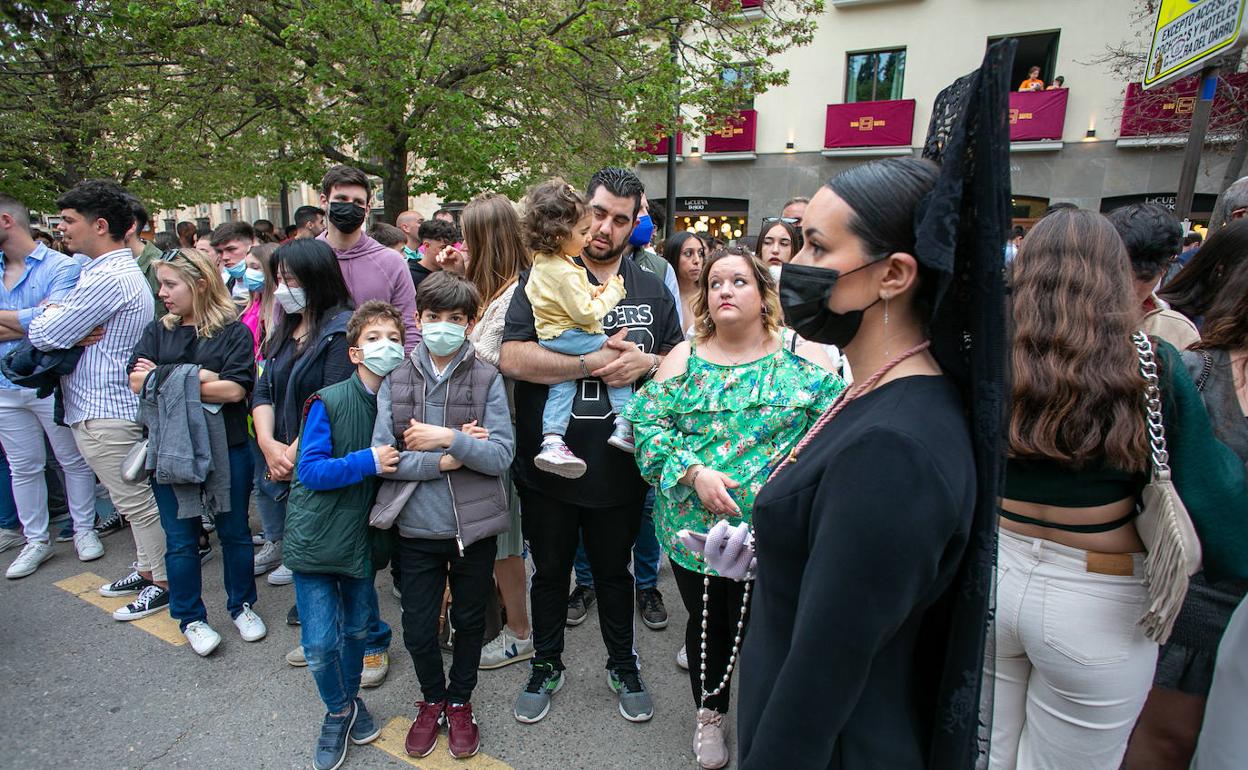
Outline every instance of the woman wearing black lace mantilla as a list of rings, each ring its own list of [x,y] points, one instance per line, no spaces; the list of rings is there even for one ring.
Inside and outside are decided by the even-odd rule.
[[[780,291],[786,320],[805,339],[842,348],[858,380],[819,420],[760,493],[754,509],[756,580],[751,625],[740,668],[739,764],[741,768],[971,768],[981,748],[978,718],[993,559],[997,480],[1000,475],[1004,331],[1003,248],[1008,199],[1007,76],[1013,43],[992,47],[982,69],[947,88],[937,103],[925,156],[939,160],[889,159],[854,168],[832,179],[812,198],[803,220],[805,247],[781,272]],[[731,571],[740,533],[720,552],[724,538],[713,531],[707,542],[707,560],[721,575]]]

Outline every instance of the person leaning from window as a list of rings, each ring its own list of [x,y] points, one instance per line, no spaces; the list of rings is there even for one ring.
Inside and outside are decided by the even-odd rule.
[[[1206,708],[1219,646],[1233,613],[1248,591],[1248,581],[1234,579],[1212,582],[1201,573],[1192,577],[1187,596],[1169,641],[1161,649],[1153,686],[1129,744],[1124,770],[1190,767],[1203,720],[1207,714],[1214,719],[1242,718],[1242,714],[1209,714]],[[1232,266],[1205,314],[1204,337],[1181,357],[1201,396],[1216,438],[1233,450],[1248,472],[1248,260],[1241,260]]]
[[[1028,77],[1018,87],[1018,92],[1042,91],[1046,89],[1046,83],[1041,77],[1041,66],[1032,66],[1029,70]]]
[[[1065,81],[1064,76],[1057,76],[1052,83],[1044,89],[1050,91],[1065,88]]]
[[[1158,648],[1139,623],[1149,604],[1142,543],[1135,522],[1151,459],[1144,404],[1145,385],[1132,335],[1139,319],[1129,259],[1120,237],[1104,216],[1088,211],[1061,211],[1045,217],[1033,228],[1013,265],[1013,395],[1006,480],[1001,502],[991,767],[1118,767],[1153,678]],[[1239,554],[1245,524],[1229,521],[1243,508],[1244,480],[1237,463],[1228,477],[1222,452],[1177,351],[1162,340],[1154,339],[1173,481],[1200,533],[1208,571],[1248,575],[1248,560]]]
[[[1188,263],[1158,294],[1174,310],[1181,313],[1193,322],[1197,328],[1201,328],[1205,316],[1228,276],[1237,266],[1248,259],[1248,222],[1236,220],[1217,230],[1191,258]]]
[[[765,264],[742,249],[731,247],[714,254],[706,263],[693,304],[695,335],[674,348],[651,381],[631,399],[623,414],[634,423],[638,465],[645,479],[656,487],[655,527],[658,540],[669,560],[688,615],[685,631],[690,680],[696,711],[694,753],[702,768],[722,768],[729,760],[724,719],[729,705],[730,658],[737,653],[746,615],[744,583],[715,575],[700,554],[685,548],[676,534],[682,530],[706,532],[719,521],[749,523],[754,499],[772,470],[844,387],[839,377],[802,356],[822,354],[817,345],[802,343],[795,354],[787,344],[775,282]]]
[[[160,295],[168,314],[146,325],[129,361],[130,387],[141,396],[148,376],[157,376],[159,399],[165,398],[160,378],[169,374],[163,367],[191,363],[199,366],[200,398],[208,412],[215,403],[223,421],[228,458],[220,458],[213,451],[211,476],[227,475],[228,497],[212,510],[222,551],[227,608],[244,641],[258,641],[268,632],[261,618],[251,609],[257,599],[253,571],[253,550],[247,521],[253,469],[247,424],[247,398],[255,382],[255,367],[250,330],[235,319],[235,309],[210,257],[192,249],[178,249],[163,253],[155,263]],[[206,512],[206,505],[188,506],[188,499],[202,500],[213,486],[206,480],[202,491],[190,485],[169,485],[152,480],[152,485],[166,539],[165,563],[169,579],[169,610],[196,653],[204,657],[216,649],[222,638],[207,622],[207,611],[202,600],[202,577],[198,545],[200,516]],[[161,445],[190,442],[190,435],[150,436],[154,426],[148,423],[149,437]],[[186,447],[188,456],[198,454],[198,448]],[[218,467],[219,460],[226,459],[227,468]],[[190,487],[195,494],[187,495],[182,487]]]

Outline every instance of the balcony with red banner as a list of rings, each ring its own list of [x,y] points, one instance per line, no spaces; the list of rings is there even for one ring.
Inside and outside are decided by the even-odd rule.
[[[729,119],[726,125],[719,130],[708,134],[705,138],[705,159],[709,161],[722,160],[751,160],[755,158],[757,119],[758,114],[755,109],[741,110],[735,117]]]
[[[1009,96],[1009,114],[1011,151],[1037,150],[1061,150],[1069,89],[1061,88],[1052,90],[1021,92],[1011,92]]]
[[[1199,76],[1192,76],[1165,88],[1144,91],[1139,83],[1129,83],[1127,87],[1120,130],[1119,147],[1174,145],[1185,144],[1198,96]],[[1220,77],[1211,112],[1208,134],[1212,141],[1227,140],[1229,133],[1237,129],[1244,119],[1240,111],[1243,99],[1248,98],[1248,73],[1234,73]]]
[[[822,154],[826,157],[903,155],[911,152],[915,111],[915,99],[872,101],[827,105],[825,132],[825,149]]]
[[[723,12],[736,12],[742,17],[746,19],[757,19],[762,18],[764,14],[763,10],[764,0],[715,0],[713,7],[717,10]]]
[[[669,138],[665,136],[638,147],[639,151],[646,153],[652,157],[648,159],[643,159],[643,162],[655,162],[662,163],[667,161],[668,152]],[[679,132],[676,136],[676,147],[677,163],[681,162],[681,157],[683,153],[683,134]]]

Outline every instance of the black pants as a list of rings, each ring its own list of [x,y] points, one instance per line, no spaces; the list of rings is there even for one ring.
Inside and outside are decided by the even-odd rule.
[[[520,488],[524,532],[535,566],[531,590],[535,660],[553,663],[561,671],[570,577],[579,537],[583,542],[595,581],[601,631],[608,656],[607,667],[616,670],[637,670],[637,663],[633,648],[634,583],[629,568],[632,547],[640,527],[642,496],[624,505],[606,508],[588,508],[552,499],[540,493]]]
[[[713,692],[723,678],[730,657],[740,615],[745,583],[712,575],[707,591],[708,599],[707,603],[706,689]],[[703,605],[704,575],[684,568],[672,561],[673,573],[683,602],[688,612],[685,634],[686,653],[689,663],[689,677],[695,704],[725,714],[729,708],[731,680],[720,693],[701,702],[701,625]],[[748,611],[745,625],[742,629],[742,640],[748,624]]]
[[[398,537],[395,559],[401,566],[402,623],[404,643],[412,658],[425,702],[435,703],[447,700],[453,703],[469,703],[476,684],[483,641],[485,608],[489,594],[494,591],[493,570],[497,544],[495,536],[483,539],[466,548],[464,556],[459,556],[455,540],[433,540]],[[452,599],[450,620],[455,630],[453,655],[448,689],[438,637],[438,621],[444,589],[449,577]]]

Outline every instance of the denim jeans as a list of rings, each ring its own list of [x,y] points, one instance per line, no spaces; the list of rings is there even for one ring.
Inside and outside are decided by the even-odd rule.
[[[294,572],[294,583],[301,624],[301,644],[321,698],[329,713],[340,713],[346,710],[358,694],[362,672],[370,602],[375,606],[376,598],[371,577],[357,578],[331,574]]]
[[[573,380],[550,385],[543,414],[542,429],[543,435],[564,435],[568,425],[579,381]],[[539,344],[548,350],[567,355],[582,355],[598,351],[607,340],[606,334],[590,334],[574,327],[563,332],[557,337],[547,340],[539,340]],[[632,386],[607,387],[608,398],[615,413],[619,413],[632,395]]]
[[[258,598],[252,569],[254,553],[248,526],[248,503],[252,477],[251,454],[245,445],[230,447],[230,513],[218,513],[215,517],[217,535],[221,545],[228,614],[233,618],[242,611],[244,603],[254,605]],[[200,517],[178,518],[178,502],[171,486],[152,483],[166,540],[165,562],[170,594],[169,612],[184,631],[190,622],[207,620],[206,608],[202,600],[202,576],[198,545]]]
[[[662,554],[655,532],[652,514],[655,498],[654,491],[652,487],[647,493],[642,510],[641,525],[633,547],[633,571],[636,590],[654,589],[657,585],[660,562]],[[576,585],[590,588],[594,588],[594,580],[582,542],[578,544],[574,565]]]
[[[253,487],[253,496],[260,519],[265,539],[274,542],[279,542],[283,539],[286,507],[284,500],[276,500],[273,495],[279,485],[265,479],[267,463],[255,440],[249,438],[248,447],[254,462]]]
[[[392,638],[392,629],[385,621],[380,618],[378,596],[375,587],[370,589],[367,599],[369,603],[369,615],[365,648],[367,654],[389,650]],[[375,584],[376,572],[370,579],[370,587]]]
[[[16,503],[12,491],[12,481],[7,458],[3,451],[4,447],[0,446],[0,528],[21,531],[21,525],[17,513]]]

